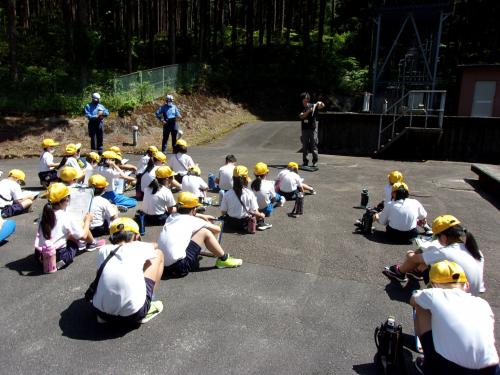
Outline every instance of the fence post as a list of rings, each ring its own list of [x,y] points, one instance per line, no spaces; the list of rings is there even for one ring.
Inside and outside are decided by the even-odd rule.
[[[116,95],[117,91],[117,80],[115,77],[113,80],[113,87],[114,95]]]
[[[143,82],[143,76],[142,71],[137,72],[139,73],[139,77],[140,87],[139,91],[140,93],[140,98],[141,104],[143,101],[143,86],[142,88]]]

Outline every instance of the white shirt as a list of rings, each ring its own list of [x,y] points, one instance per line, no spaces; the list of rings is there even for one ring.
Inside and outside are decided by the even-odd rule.
[[[172,213],[167,219],[160,235],[158,242],[158,247],[164,252],[164,265],[167,267],[186,257],[186,249],[190,242],[193,235],[202,228],[207,226],[208,222],[196,217],[185,214]]]
[[[53,164],[54,157],[51,152],[45,151],[44,151],[40,157],[39,162],[39,172],[47,172],[53,169],[53,168],[49,166],[49,164]]]
[[[416,228],[418,220],[424,219],[427,215],[426,211],[419,201],[409,198],[403,200],[391,201],[385,203],[384,208],[379,217],[379,222],[383,225],[388,225],[392,228],[401,231],[407,231]]]
[[[3,198],[0,198],[0,208],[11,205],[15,201],[21,199],[23,195],[21,187],[17,182],[9,178],[7,178],[0,181],[0,196]]]
[[[107,187],[105,188],[105,192],[114,191],[115,186],[121,185],[119,180],[123,180],[120,177],[121,173],[111,167],[107,167],[102,165],[97,167],[96,172],[98,174],[100,174],[105,177],[108,183],[109,183]]]
[[[70,236],[76,239],[82,239],[85,235],[81,220],[78,220],[63,210],[56,210],[55,213],[56,219],[56,223],[51,232],[50,240],[52,241],[56,249],[66,246],[66,241]],[[45,244],[46,240],[43,235],[40,227],[39,227],[37,236],[35,242],[35,248],[40,249]]]
[[[86,166],[84,170],[85,176],[84,180],[83,185],[87,186],[89,178],[94,174],[94,169],[90,162],[87,162]]]
[[[472,257],[472,255],[468,252],[463,243],[454,243],[445,247],[431,246],[428,247],[423,251],[422,256],[424,261],[427,265],[431,265],[441,261],[447,260],[452,261],[460,265],[464,270],[471,288],[471,294],[476,295],[481,291],[485,291],[483,279],[484,259],[478,260]]]
[[[65,166],[69,166],[74,168],[80,171],[82,171],[82,170],[79,164],[77,159],[76,158],[71,156],[72,157],[68,157],[66,161]]]
[[[255,196],[252,191],[247,188],[243,188],[241,199],[246,208],[246,211],[240,202],[234,190],[232,189],[226,192],[223,197],[221,204],[221,211],[226,212],[231,217],[240,219],[251,216],[247,211],[254,212],[258,210],[258,205],[257,200]]]
[[[99,227],[103,225],[105,221],[109,223],[111,222],[111,218],[118,215],[118,211],[115,205],[111,203],[106,199],[101,196],[95,196],[92,200],[90,210],[90,214],[92,212],[93,218],[89,228],[94,228]]]
[[[137,174],[141,174],[145,171],[149,161],[150,160],[150,156],[146,154],[147,155],[142,156],[140,160],[139,165],[137,168]]]
[[[220,167],[219,172],[219,184],[220,189],[224,190],[228,190],[232,189],[233,185],[233,172],[235,167],[234,163],[230,163]]]
[[[392,199],[392,185],[389,184],[384,187],[384,195],[385,197],[384,202],[387,203],[391,201]]]
[[[468,369],[480,369],[498,364],[499,360],[495,347],[494,326],[494,315],[488,303],[481,298],[473,296],[459,289],[452,289],[433,288],[416,291],[414,295],[416,303],[423,308],[431,311],[432,336],[436,352],[448,360]]]
[[[189,155],[180,153],[178,153],[174,155],[169,159],[169,165],[170,167],[173,171],[182,175],[186,174],[189,168],[190,167],[195,165],[194,161],[193,160]]]
[[[165,213],[167,207],[172,207],[176,205],[176,202],[170,189],[164,186],[162,186],[154,195],[152,192],[152,188],[148,187],[145,189],[144,194],[142,205],[142,210],[145,214],[150,215],[161,215]]]
[[[143,307],[146,299],[146,288],[143,270],[144,265],[147,260],[157,258],[153,244],[145,242],[135,241],[123,244],[112,258],[108,262],[104,268],[95,294],[93,300],[93,305],[99,310],[108,314],[116,316],[129,316],[133,314]],[[99,250],[97,261],[98,267],[102,264],[111,251],[113,251],[119,245],[106,245]]]
[[[182,184],[182,191],[194,193],[193,194],[198,197],[203,197],[205,196],[202,190],[207,190],[208,186],[206,182],[199,176],[193,175],[187,175],[183,177]]]
[[[141,191],[145,192],[144,191],[156,177],[155,173],[159,166],[154,166],[151,171],[144,173],[141,178]]]
[[[281,191],[286,193],[290,193],[295,191],[302,186],[302,182],[303,180],[298,174],[287,169],[284,169],[279,173],[277,178],[279,181],[279,186]]]
[[[271,202],[271,198],[275,197],[275,189],[274,184],[273,182],[269,180],[263,179],[261,182],[261,186],[260,191],[253,191],[257,199],[259,209],[263,209],[267,207]]]

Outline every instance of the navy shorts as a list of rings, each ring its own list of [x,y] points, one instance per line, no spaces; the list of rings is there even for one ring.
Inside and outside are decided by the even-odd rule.
[[[297,196],[298,190],[291,192],[284,192],[280,190],[278,193],[282,196],[285,197],[286,200],[289,201],[295,200]]]
[[[107,235],[109,235],[109,225],[107,221],[105,221],[102,225],[97,227],[93,228],[90,229],[91,232],[93,237],[99,237]]]
[[[155,283],[154,281],[150,279],[145,277],[146,293],[146,298],[144,304],[138,311],[131,315],[127,316],[118,316],[105,313],[95,308],[97,314],[103,319],[108,322],[115,322],[136,323],[141,321],[147,314],[150,308],[151,302],[152,300]]]
[[[144,217],[144,221],[146,225],[151,226],[163,226],[169,216],[168,212],[160,215],[151,215],[145,214]]]
[[[386,228],[386,232],[390,239],[398,243],[406,243],[411,242],[411,240],[417,237],[418,237],[418,232],[417,228],[414,228],[408,231],[403,231],[397,230],[387,225]]]
[[[424,350],[424,368],[425,374],[443,374],[447,373],[455,375],[495,375],[499,373],[499,366],[497,365],[492,366],[478,370],[468,369],[448,360],[436,352],[433,341],[432,330],[423,334],[420,338],[423,350]]]
[[[1,217],[6,218],[22,214],[24,211],[24,209],[22,205],[18,203],[13,203],[13,204],[6,206],[1,209]]]
[[[191,240],[188,245],[186,249],[186,257],[177,261],[177,262],[165,268],[166,271],[173,274],[177,276],[186,276],[190,272],[197,270],[199,267],[199,256],[201,251],[201,247],[195,242]]]

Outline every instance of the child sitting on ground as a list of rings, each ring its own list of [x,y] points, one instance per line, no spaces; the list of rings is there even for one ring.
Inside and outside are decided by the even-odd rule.
[[[251,181],[248,176],[248,169],[244,166],[235,166],[233,173],[233,188],[225,193],[220,206],[225,223],[228,229],[232,229],[238,231],[248,231],[248,219],[251,215],[256,217],[257,225],[257,230],[263,230],[271,228],[271,224],[264,222],[265,214],[260,212],[256,197],[248,187],[248,183]]]
[[[2,218],[6,218],[22,214],[28,210],[33,203],[34,198],[31,194],[25,195],[20,186],[25,184],[25,174],[22,170],[14,169],[9,172],[8,177],[0,181],[0,210]]]
[[[180,192],[177,198],[177,212],[170,215],[167,220],[159,237],[158,244],[165,256],[165,270],[177,276],[185,276],[190,272],[197,270],[199,267],[199,258],[202,246],[205,246],[213,255],[217,257],[215,267],[220,268],[227,268],[238,267],[242,265],[242,260],[231,257],[229,254],[225,253],[215,236],[220,233],[221,227],[210,222],[216,219],[212,216],[200,214],[196,212],[196,208],[201,205],[197,197],[191,193],[187,192]]]
[[[162,166],[156,169],[155,175],[156,177],[144,191],[144,197],[142,205],[142,210],[145,214],[144,219],[145,224],[154,226],[159,225],[164,225],[166,220],[171,213],[175,212],[175,207],[176,203],[172,193],[169,187],[172,185],[175,173],[167,166]]]
[[[176,180],[180,183],[182,183],[182,179],[187,173],[189,168],[195,165],[193,159],[187,153],[187,149],[188,145],[186,141],[182,139],[176,141],[176,143],[173,157],[169,161],[169,165],[174,172],[176,172]]]
[[[166,155],[162,152],[158,151],[158,152],[154,153],[150,159],[148,163],[147,167],[141,177],[141,191],[143,192],[150,184],[155,178],[155,173],[158,168],[162,166],[166,163],[167,159]]]
[[[163,254],[154,243],[141,242],[138,225],[131,218],[120,218],[111,222],[109,230],[111,235],[110,239],[111,245],[102,247],[98,254],[97,264],[99,268],[111,254],[111,256],[103,268],[92,303],[97,315],[98,323],[112,322],[126,324],[146,323],[160,314],[163,309],[162,301],[153,300],[154,291],[160,282],[163,271]]]
[[[39,163],[39,171],[38,175],[40,180],[40,184],[45,188],[52,182],[57,180],[57,170],[54,168],[58,167],[59,163],[54,163],[54,158],[53,154],[55,151],[55,147],[60,144],[49,138],[43,140],[42,143],[43,152],[40,156]]]
[[[285,203],[285,198],[275,191],[274,183],[266,178],[269,172],[267,164],[260,162],[254,166],[254,172],[255,178],[251,185],[251,187],[256,197],[260,212],[264,213],[266,217],[269,217],[273,211],[275,205],[281,207]]]
[[[108,151],[112,151],[116,153],[120,158],[119,160],[118,158],[118,165],[120,169],[125,171],[129,171],[135,175],[137,171],[137,167],[131,164],[125,163],[123,163],[122,154],[121,149],[117,146],[113,146],[108,149]]]
[[[202,203],[204,199],[207,195],[208,187],[207,183],[200,177],[201,171],[199,167],[197,165],[189,167],[187,174],[182,180],[182,191],[190,192],[199,198]]]
[[[442,261],[432,265],[429,273],[431,288],[415,291],[409,303],[416,309],[415,324],[415,332],[418,336],[423,347],[424,357],[417,358],[415,364],[419,373],[428,374],[496,374],[500,372],[498,355],[496,350],[494,330],[495,322],[494,315],[488,303],[481,298],[470,295],[467,291],[467,280],[463,268],[454,262]]]
[[[87,154],[86,158],[87,164],[84,170],[85,175],[83,185],[87,186],[90,178],[94,172],[94,171],[98,166],[98,164],[100,160],[100,155],[95,152],[91,152]]]
[[[74,168],[69,166],[64,166],[59,172],[60,176],[60,180],[67,186],[70,187],[74,187],[78,185],[78,181],[81,181],[81,177],[83,176],[83,172],[79,169],[78,170]]]
[[[301,192],[312,195],[316,194],[315,190],[310,186],[304,183],[302,178],[298,174],[299,165],[295,162],[289,162],[286,169],[282,170],[278,175],[276,180],[276,184],[278,187],[278,191],[281,196],[284,196],[286,200],[294,200],[299,192]]]
[[[67,166],[75,168],[77,171],[82,172],[78,174],[81,175],[81,179],[83,182],[84,176],[83,171],[79,161],[81,144],[68,144],[65,149],[65,154],[57,168],[59,177],[60,177],[60,172],[61,168]]]
[[[70,202],[70,189],[62,183],[52,183],[48,189],[48,203],[44,206],[35,242],[35,257],[41,264],[42,260],[42,247],[49,242],[56,248],[56,254],[57,268],[60,269],[67,266],[72,263],[74,258],[80,247],[79,242],[85,242],[84,250],[89,251],[93,251],[99,247],[104,245],[105,241],[95,241],[91,233],[89,228],[92,218],[92,214],[88,213],[85,215],[83,223],[67,213],[65,211]]]
[[[94,237],[98,237],[109,234],[109,224],[114,220],[118,218],[118,210],[116,206],[112,204],[106,199],[102,197],[102,195],[109,184],[104,176],[97,174],[95,174],[90,177],[88,185],[94,189],[94,196],[91,203],[90,212],[92,215],[92,220],[90,224],[90,231]]]

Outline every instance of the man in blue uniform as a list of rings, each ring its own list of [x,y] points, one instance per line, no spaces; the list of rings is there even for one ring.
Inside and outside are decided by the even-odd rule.
[[[173,150],[177,140],[177,134],[179,129],[175,119],[180,118],[180,114],[179,110],[175,104],[173,104],[174,99],[172,95],[166,95],[166,104],[160,107],[156,112],[156,116],[163,124],[163,135],[161,151],[165,153],[169,136],[172,135],[172,150]]]
[[[88,129],[89,135],[91,142],[91,149],[94,151],[98,151],[99,154],[102,154],[103,150],[104,119],[109,115],[109,111],[100,103],[100,93],[92,93],[92,101],[84,107],[85,116],[89,119],[88,125]]]

